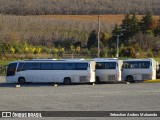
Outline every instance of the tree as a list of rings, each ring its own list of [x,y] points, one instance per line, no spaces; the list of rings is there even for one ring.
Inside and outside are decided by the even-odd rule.
[[[62,58],[65,52],[64,48],[59,48],[58,52],[58,56]]]
[[[137,19],[135,14],[134,14],[131,16],[130,14],[126,14],[124,18],[124,20],[122,20],[122,25],[121,26],[123,35],[122,38],[128,41],[130,37],[131,39],[135,34],[139,32],[140,28],[139,30],[139,23],[138,19]]]
[[[74,46],[72,45],[71,44],[70,49],[71,56],[73,59],[73,54],[74,54],[76,50]]]
[[[90,34],[88,38],[87,44],[87,48],[90,50],[92,48],[97,47],[97,42],[98,44],[97,40],[98,42],[97,38],[97,34],[96,30],[93,30]]]
[[[113,36],[116,35],[120,34],[120,27],[116,24],[114,27],[113,31],[112,29],[112,34]]]
[[[120,33],[120,28],[117,24],[113,27],[115,28],[112,30],[112,36],[110,40],[109,41],[109,48],[113,48],[113,44],[116,44],[116,38],[117,40],[116,35],[119,35]]]
[[[104,57],[103,58],[107,57],[108,51],[108,49],[104,48],[105,49],[101,49],[100,53],[100,57]]]
[[[123,48],[120,53],[120,56],[125,57],[130,57],[134,58],[135,56],[135,49],[132,47],[125,47],[127,48]]]
[[[57,54],[59,50],[56,48],[52,48],[51,53],[53,54]]]
[[[110,35],[108,33],[102,32],[100,37],[100,41],[104,47],[108,46],[108,41],[110,37]]]
[[[15,50],[12,45],[9,49],[9,52],[12,54],[16,53],[15,52]]]
[[[130,26],[131,30],[131,37],[132,37],[137,33],[140,31],[139,22],[139,21],[136,16],[137,15],[133,14],[130,21],[131,23],[131,28]]]
[[[156,37],[155,36],[147,35],[149,34],[144,34],[141,32],[140,32],[136,34],[133,39],[134,40],[136,44],[138,44],[139,47],[140,45],[141,50],[147,52],[145,51],[150,51],[148,50],[152,51],[156,46],[156,42],[158,41]],[[135,49],[137,49],[136,47]]]
[[[34,52],[34,54],[40,54],[42,50],[42,48],[38,47],[37,46]]]
[[[79,54],[81,50],[80,46],[77,46],[79,47],[75,47],[77,48],[75,49],[77,54]]]
[[[160,18],[158,21],[158,24],[155,30],[154,31],[155,36],[160,36]]]
[[[34,15],[54,14],[95,14],[99,13],[106,14],[120,14],[133,13],[134,11],[138,14],[145,14],[145,11],[149,9],[155,14],[159,14],[160,12],[159,5],[160,1],[158,0],[0,0],[0,5],[4,5],[0,7],[0,10],[2,14],[6,14],[25,15]]]
[[[91,51],[91,55],[93,58],[97,57],[98,49],[96,48],[91,48],[90,53]]]
[[[90,52],[87,48],[83,49],[82,48],[81,54],[83,54],[85,58],[88,56],[89,56]]]
[[[147,12],[145,16],[142,18],[140,26],[141,28],[141,30],[144,34],[147,30],[151,30],[152,20],[153,22],[152,14],[149,12]]]
[[[124,39],[130,39],[128,38],[132,36],[131,29],[131,21],[130,14],[126,14],[123,20],[122,21],[121,28],[124,29],[123,36]]]

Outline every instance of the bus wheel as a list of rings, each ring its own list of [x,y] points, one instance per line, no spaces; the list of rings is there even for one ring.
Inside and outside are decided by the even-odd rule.
[[[99,84],[100,83],[100,79],[97,75],[96,77],[96,83]]]
[[[18,80],[19,85],[20,84],[24,84],[25,82],[25,78],[24,77],[20,77]]]
[[[134,83],[135,81],[134,82],[133,76],[127,76],[126,79],[127,82]]]
[[[65,77],[67,78],[64,78],[64,84],[67,85],[71,84],[71,79],[69,77]]]

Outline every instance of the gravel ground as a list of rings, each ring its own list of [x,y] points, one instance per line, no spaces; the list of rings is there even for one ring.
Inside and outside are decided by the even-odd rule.
[[[15,88],[16,84],[9,84],[5,83],[5,79],[1,75],[0,80],[0,111],[160,111],[160,83],[145,83],[123,84],[110,84],[90,85],[86,84],[80,85],[60,85],[56,87],[51,84],[27,84],[23,85],[19,88]],[[82,120],[80,119],[89,120],[104,120],[107,118],[53,118],[60,120]],[[125,118],[128,120],[133,119],[138,120],[136,119],[142,120],[153,119],[153,118]],[[107,119],[120,120],[124,119],[124,118],[117,118],[109,118]],[[52,118],[46,118],[49,119],[54,119]],[[46,119],[45,117],[41,119]],[[159,118],[154,118],[155,119]]]

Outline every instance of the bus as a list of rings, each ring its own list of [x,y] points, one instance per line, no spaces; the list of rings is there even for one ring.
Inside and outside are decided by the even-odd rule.
[[[28,82],[34,82],[32,83],[39,82],[45,82],[62,83],[66,84],[77,83],[82,83],[95,82],[95,61],[79,60],[26,60],[24,61],[17,61],[9,63],[9,64],[6,71],[6,82],[11,83],[18,83],[22,84]]]
[[[152,80],[156,79],[156,72],[159,68],[158,65],[158,61],[157,63],[154,59],[150,59],[150,58],[148,59],[135,59],[123,60],[122,76],[122,79],[128,82],[134,82],[138,80]]]
[[[122,60],[119,60],[115,58],[97,58],[95,59],[94,59],[96,63],[96,81],[97,83],[109,81],[121,81],[121,74],[122,64],[123,64]]]

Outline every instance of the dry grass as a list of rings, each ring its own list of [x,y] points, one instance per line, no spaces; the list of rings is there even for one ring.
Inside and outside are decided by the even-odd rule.
[[[36,15],[22,16],[8,15],[4,15],[0,14],[0,42],[14,42],[12,41],[18,42],[22,42],[20,41],[26,42],[33,45],[39,45],[52,47],[54,41],[64,40],[68,40],[80,41],[85,45],[88,39],[88,36],[91,31],[98,28],[98,19],[97,15]],[[116,23],[117,24],[121,24],[122,20],[123,20],[125,15],[123,14],[114,14],[112,15],[100,15],[101,25],[101,31],[104,32],[111,33]],[[142,15],[138,15],[137,17],[139,20],[142,19]],[[159,19],[159,16],[153,16],[154,19],[157,20]]]
[[[38,17],[50,19],[67,20],[82,21],[90,21],[94,22],[92,21],[97,21],[98,17],[97,15],[39,15],[35,17]],[[100,15],[100,18],[102,22],[106,22],[104,21],[111,23],[120,24],[124,18],[125,15],[123,14],[117,14],[115,15]],[[158,19],[159,21],[160,16],[156,15],[157,16],[153,16],[153,19],[157,21]],[[141,20],[143,16],[144,15],[136,15],[139,21],[140,20]]]

